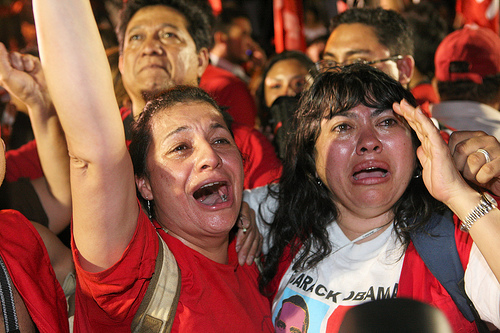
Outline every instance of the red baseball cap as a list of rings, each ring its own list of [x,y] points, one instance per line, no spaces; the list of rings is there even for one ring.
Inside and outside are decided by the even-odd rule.
[[[476,25],[466,25],[465,27],[452,33],[445,37],[438,47],[435,54],[435,75],[438,81],[446,81],[469,80],[481,85],[485,76],[492,76],[500,73],[500,37],[491,30],[487,28],[480,27]]]

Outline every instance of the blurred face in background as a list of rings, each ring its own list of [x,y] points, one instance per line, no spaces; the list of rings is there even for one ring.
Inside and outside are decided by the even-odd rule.
[[[195,43],[187,28],[188,23],[184,15],[172,8],[162,5],[146,6],[136,12],[128,24],[125,35],[123,51],[119,59],[119,66],[124,86],[131,98],[142,99],[142,92],[151,92],[163,90],[179,84],[185,84],[196,85],[206,66],[202,58],[208,52],[205,48],[197,52]]]
[[[254,42],[251,36],[252,32],[252,28],[251,23],[247,18],[243,17],[239,17],[234,19],[232,24],[227,35],[227,60],[233,63],[241,64],[249,60],[251,53],[254,48]]]
[[[340,24],[331,34],[326,44],[323,57],[324,60],[332,60],[341,65],[347,65],[361,61],[372,61],[386,59],[393,56],[388,48],[380,43],[373,27],[360,23],[351,23],[349,24]],[[398,61],[387,60],[389,61],[382,61],[372,65],[404,84],[408,82],[401,82]]]
[[[311,77],[308,70],[299,60],[291,58],[282,60],[274,64],[268,72],[264,80],[264,92],[266,107],[270,107],[277,98],[283,96],[294,96],[300,93],[307,88],[311,81]]]

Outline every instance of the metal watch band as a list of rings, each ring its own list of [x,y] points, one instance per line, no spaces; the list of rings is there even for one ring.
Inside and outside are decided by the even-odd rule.
[[[480,218],[488,213],[494,208],[498,206],[496,201],[490,194],[486,193],[482,193],[480,202],[467,216],[462,222],[459,229],[467,233],[474,223]]]

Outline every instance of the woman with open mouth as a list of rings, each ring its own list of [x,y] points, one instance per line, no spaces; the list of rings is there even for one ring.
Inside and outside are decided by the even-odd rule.
[[[260,218],[271,224],[258,223],[265,238],[263,251],[267,254],[263,276],[263,285],[273,297],[273,319],[277,333],[287,331],[301,319],[308,332],[338,332],[345,313],[349,308],[368,301],[399,297],[411,298],[429,303],[443,311],[455,332],[477,332],[471,308],[459,309],[437,274],[425,267],[430,263],[421,253],[422,248],[439,262],[437,272],[446,272],[455,253],[459,268],[465,276],[465,293],[472,301],[483,320],[500,327],[500,259],[499,255],[500,213],[491,194],[500,195],[500,182],[498,164],[499,144],[494,138],[478,132],[453,134],[450,141],[454,155],[460,156],[456,167],[449,149],[434,124],[416,106],[413,96],[397,82],[379,70],[366,65],[353,65],[328,70],[318,75],[302,99],[293,120],[279,184],[245,192],[245,199]],[[462,178],[459,170],[485,191],[480,193]],[[434,226],[447,226],[448,237]],[[466,301],[465,294],[454,295]],[[459,291],[458,282],[453,287]]]
[[[255,264],[240,266],[230,232],[238,220],[243,190],[243,167],[242,158],[219,107],[202,89],[188,86],[178,86],[160,94],[151,100],[133,126],[130,154],[126,146],[122,122],[114,95],[111,77],[106,57],[88,0],[52,1],[33,1],[42,63],[55,106],[66,134],[71,162],[71,178],[73,205],[73,252],[78,278],[74,324],[74,332],[124,332],[134,330],[138,327],[151,328],[150,324],[168,328],[175,332],[210,331],[215,332],[240,331],[255,332],[272,332],[269,302],[258,290],[258,271]],[[141,309],[148,306],[154,311]],[[156,303],[158,294],[163,294]]]

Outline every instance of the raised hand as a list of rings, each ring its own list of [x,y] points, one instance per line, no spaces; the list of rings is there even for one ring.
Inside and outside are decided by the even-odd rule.
[[[393,108],[395,112],[403,116],[408,122],[411,127],[416,133],[421,143],[417,150],[417,155],[423,168],[422,175],[425,184],[429,192],[438,200],[448,205],[450,200],[455,197],[460,196],[462,191],[470,188],[460,174],[455,165],[448,147],[442,138],[438,130],[429,118],[423,114],[421,110],[413,107],[404,100],[400,103],[395,103]]]
[[[71,203],[69,169],[69,157],[65,137],[51,99],[39,59],[30,55],[21,54],[16,52],[8,53],[4,45],[0,43],[0,85],[6,89],[10,94],[15,96],[27,106],[36,142],[36,146],[43,171],[44,177],[31,181],[44,207],[49,220],[49,228],[56,233],[60,232],[69,224],[71,217]]]
[[[31,55],[14,52],[9,53],[3,44],[0,42],[0,86],[4,87],[10,94],[15,96],[29,107],[37,107],[42,108],[48,112],[53,111],[51,107],[52,102],[48,90],[39,59]]]

